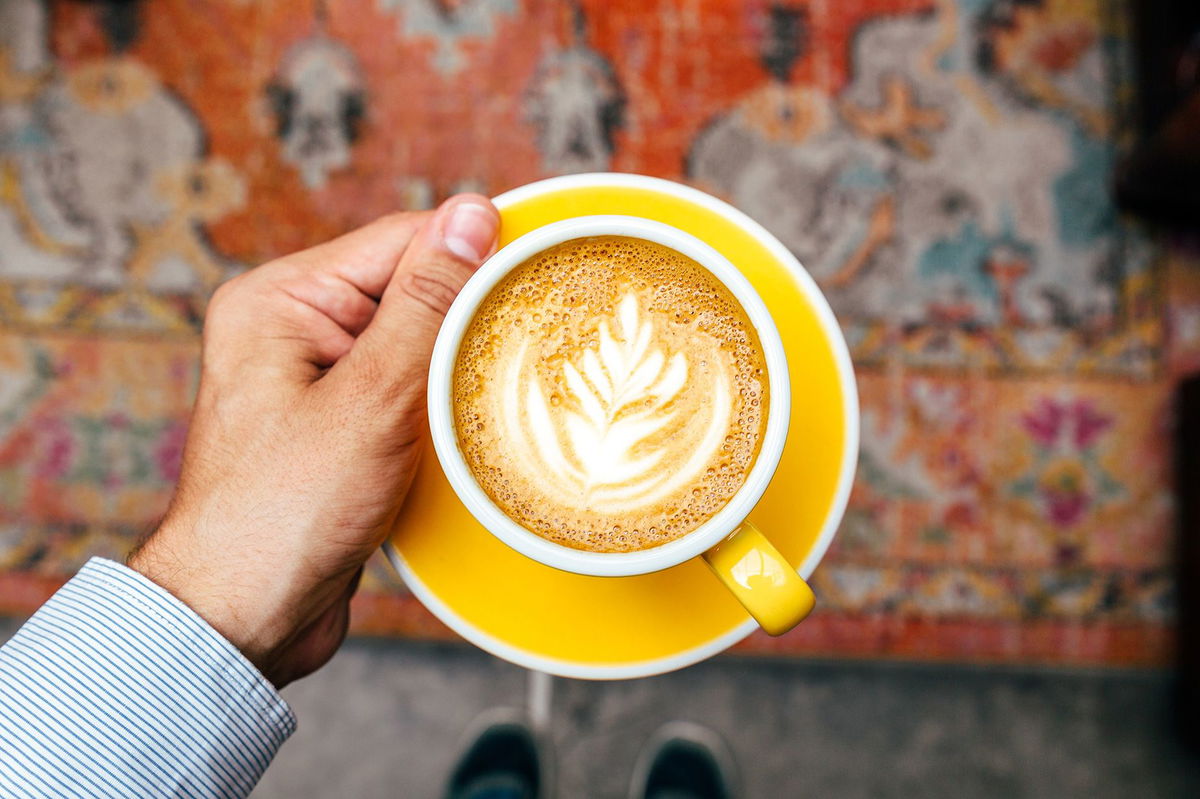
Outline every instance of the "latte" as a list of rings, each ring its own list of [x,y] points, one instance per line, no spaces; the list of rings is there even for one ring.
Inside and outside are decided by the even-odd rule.
[[[479,307],[463,338],[453,369],[453,415],[460,451],[479,486],[511,519],[544,538],[573,548],[601,552],[633,551],[658,546],[692,532],[719,511],[740,490],[756,459],[765,428],[769,396],[766,364],[757,334],[735,296],[705,268],[674,250],[642,239],[601,236],[573,240],[539,253],[506,276]]]

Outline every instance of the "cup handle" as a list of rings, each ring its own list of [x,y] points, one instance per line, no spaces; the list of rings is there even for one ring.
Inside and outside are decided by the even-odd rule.
[[[757,528],[745,521],[737,530],[702,555],[705,562],[766,632],[773,636],[782,635],[808,616],[815,604],[815,596],[807,583]]]

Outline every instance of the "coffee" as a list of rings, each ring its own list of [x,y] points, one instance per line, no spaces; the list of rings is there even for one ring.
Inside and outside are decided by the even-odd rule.
[[[574,548],[598,552],[636,551],[660,545],[692,532],[719,511],[741,488],[755,461],[765,429],[769,396],[766,364],[759,339],[743,308],[729,290],[701,265],[674,250],[642,239],[599,236],[571,240],[535,255],[508,274],[481,304],[464,335],[453,370],[452,407],[459,448],[475,480],[491,499],[516,522],[544,538]]]

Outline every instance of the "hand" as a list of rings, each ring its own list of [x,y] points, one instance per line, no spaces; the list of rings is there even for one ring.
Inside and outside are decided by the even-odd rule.
[[[486,197],[461,194],[433,212],[391,215],[326,244],[271,262],[223,284],[212,297],[205,320],[200,384],[174,498],[158,530],[130,557],[129,565],[177,596],[238,647],[277,687],[310,673],[329,661],[346,634],[350,603],[365,559],[381,545],[408,490],[421,448],[428,362],[441,320],[462,285],[494,247],[500,218]]]

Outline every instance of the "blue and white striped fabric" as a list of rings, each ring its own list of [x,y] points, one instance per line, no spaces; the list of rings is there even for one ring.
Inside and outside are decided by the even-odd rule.
[[[295,729],[295,715],[273,687],[237,649],[171,594],[131,569],[97,557],[51,598],[0,650],[0,797],[243,797],[248,795],[281,745]]]

